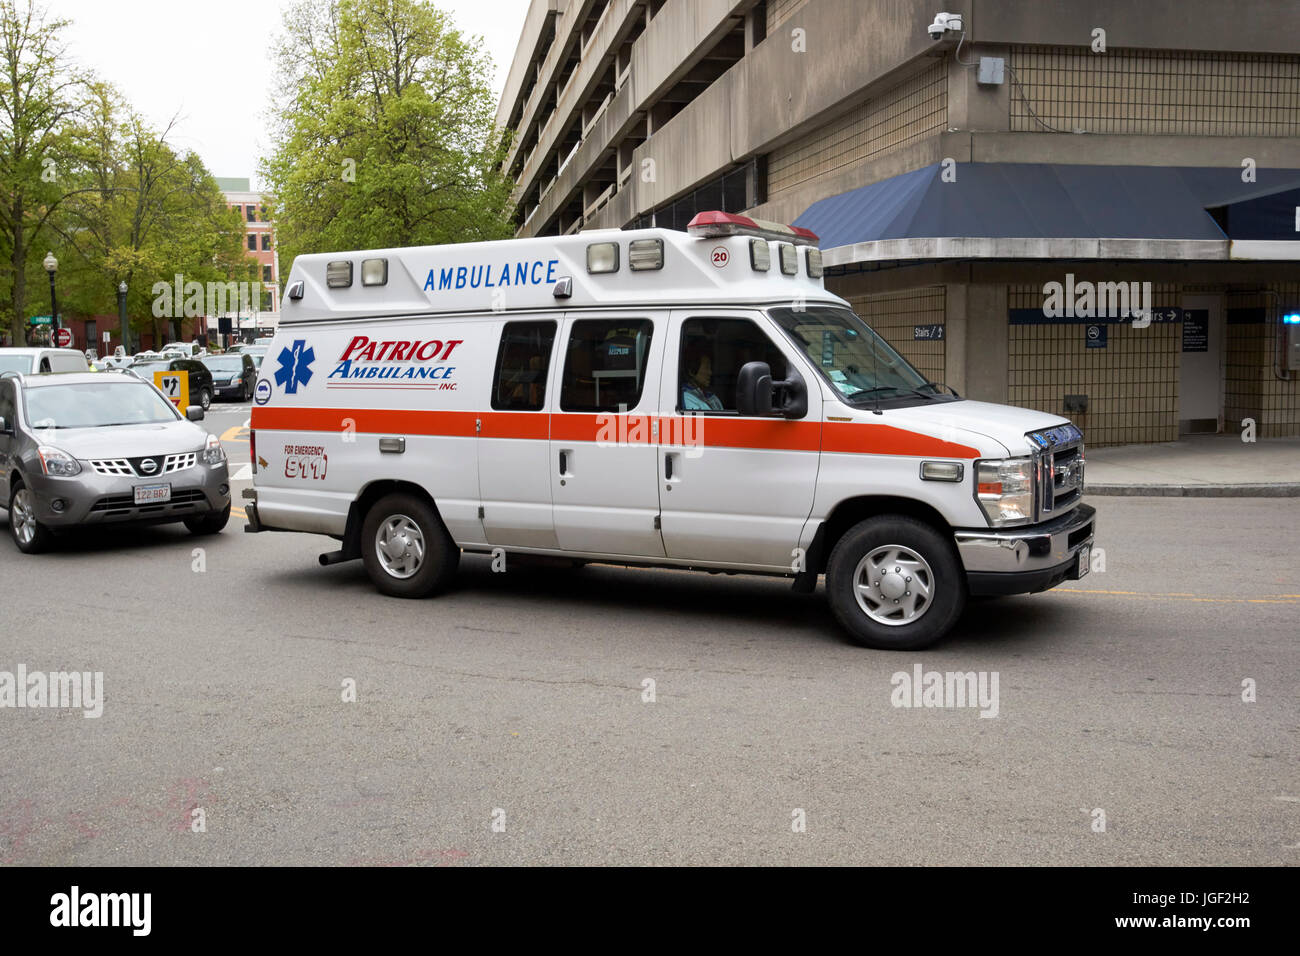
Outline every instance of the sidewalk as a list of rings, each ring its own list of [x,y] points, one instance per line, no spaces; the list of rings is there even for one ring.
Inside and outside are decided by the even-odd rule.
[[[1093,495],[1132,495],[1208,497],[1300,497],[1300,438],[1264,439],[1251,443],[1243,442],[1238,434],[1191,436],[1169,443],[1117,446],[1086,450],[1085,493]]]

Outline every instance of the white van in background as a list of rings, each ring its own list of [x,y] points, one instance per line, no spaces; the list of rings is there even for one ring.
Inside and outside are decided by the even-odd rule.
[[[12,371],[24,374],[38,374],[44,372],[85,372],[90,369],[85,354],[75,349],[45,348],[37,348],[0,348],[0,373]]]
[[[954,626],[969,595],[1037,592],[1088,573],[1095,510],[1083,503],[1083,442],[1078,428],[1055,414],[961,399],[916,371],[838,297],[824,290],[820,255],[811,232],[721,213],[701,213],[684,232],[652,229],[299,257],[291,268],[278,331],[257,381],[249,445],[255,471],[247,530],[317,532],[343,542],[321,564],[361,558],[375,586],[390,596],[423,597],[451,586],[462,551],[784,576],[801,591],[813,591],[824,572],[830,607],[850,635],[869,647],[915,649],[935,642]]]

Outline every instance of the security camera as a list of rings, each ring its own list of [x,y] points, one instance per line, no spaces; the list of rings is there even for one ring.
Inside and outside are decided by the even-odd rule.
[[[955,32],[959,33],[963,31],[963,19],[961,14],[939,13],[927,30],[932,40],[940,40],[946,32]]]

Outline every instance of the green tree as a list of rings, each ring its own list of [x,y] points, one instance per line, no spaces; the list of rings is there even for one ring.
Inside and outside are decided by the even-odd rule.
[[[446,14],[424,0],[302,0],[284,14],[284,30],[277,47],[278,93],[271,134],[272,152],[262,163],[262,175],[272,194],[280,252],[289,261],[300,253],[361,248],[380,248],[504,238],[513,234],[508,212],[511,184],[500,172],[503,144],[494,127],[494,103],[489,85],[490,63],[476,39],[463,37]]]
[[[43,258],[40,236],[68,193],[65,176],[68,160],[67,126],[81,108],[84,82],[72,69],[60,36],[68,21],[49,18],[43,9],[30,3],[20,6],[12,0],[0,0],[0,257],[0,310],[16,344],[22,342],[29,305],[28,279],[34,259]]]
[[[116,92],[106,84],[91,84],[91,102],[84,119],[70,135],[76,146],[69,178],[75,187],[52,224],[72,260],[72,273],[59,281],[70,303],[84,312],[114,312],[118,283],[128,284],[128,310],[135,333],[149,327],[158,342],[164,317],[154,316],[152,287],[157,281],[171,283],[177,273],[186,281],[257,280],[256,266],[244,253],[244,227],[237,212],[229,208],[213,177],[195,154],[178,152],[168,141],[172,125],[158,132],[126,107]]]

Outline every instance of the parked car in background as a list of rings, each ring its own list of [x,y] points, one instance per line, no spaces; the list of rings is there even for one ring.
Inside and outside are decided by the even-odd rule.
[[[182,415],[157,389],[119,371],[100,374],[7,374],[0,378],[0,503],[7,507],[9,531],[18,549],[28,554],[48,549],[57,531],[108,523],[161,523],[182,521],[193,534],[213,534],[222,531],[230,515],[228,465],[219,441],[195,423],[204,417],[201,408],[189,406]]]
[[[188,343],[180,342],[166,343],[162,349],[162,353],[174,352],[179,353],[182,357],[193,358],[206,354],[206,349],[198,342],[192,342]]]
[[[43,372],[84,372],[88,370],[88,364],[83,353],[74,349],[42,348],[0,348],[0,373],[11,371],[32,374]]]
[[[212,375],[215,398],[224,399],[233,399],[243,402],[249,401],[252,397],[256,382],[257,366],[252,356],[247,354],[227,354],[218,356],[205,356],[200,360]]]
[[[255,339],[253,345],[263,347],[268,347],[274,342],[274,336],[267,336],[265,337],[259,337]]]
[[[201,406],[204,410],[208,409],[215,394],[213,375],[200,360],[163,357],[155,360],[137,361],[127,369],[148,383],[154,383],[154,374],[160,371],[187,372],[189,376],[188,383],[189,395],[192,403]]]
[[[243,353],[249,355],[253,358],[255,365],[259,369],[268,350],[266,346],[260,346],[254,345],[246,348]]]

